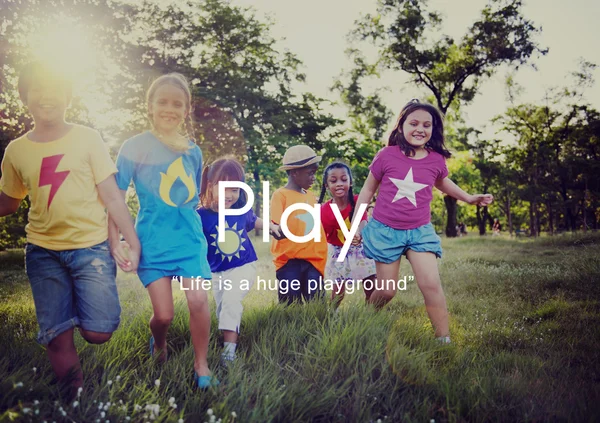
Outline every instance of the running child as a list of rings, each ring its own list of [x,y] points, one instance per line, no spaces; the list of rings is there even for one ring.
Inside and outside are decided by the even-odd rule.
[[[208,368],[207,358],[210,328],[210,312],[206,292],[197,281],[212,278],[207,258],[207,243],[203,233],[201,220],[196,211],[198,205],[202,170],[202,152],[193,140],[192,109],[190,88],[184,76],[175,72],[156,78],[147,92],[148,115],[152,129],[135,136],[124,143],[117,159],[118,174],[117,183],[124,197],[132,179],[139,199],[140,207],[137,217],[136,227],[142,246],[138,275],[142,283],[147,289],[153,308],[153,315],[150,320],[150,355],[158,354],[161,361],[167,360],[167,332],[174,316],[174,308],[171,284],[173,280],[178,281],[185,293],[190,314],[189,323],[195,356],[194,365],[194,379],[198,387],[204,389],[219,383]],[[125,253],[122,249],[117,256],[118,263],[123,260]],[[117,230],[111,230],[111,237],[118,239]]]
[[[99,133],[90,128],[65,121],[65,113],[72,98],[72,83],[40,62],[35,62],[24,67],[18,80],[18,91],[21,99],[33,117],[34,129],[10,143],[6,149],[1,167],[0,190],[0,217],[16,212],[24,196],[29,196],[31,202],[26,229],[27,241],[25,252],[26,270],[31,286],[39,327],[38,342],[45,346],[49,360],[59,381],[70,381],[71,389],[75,390],[83,385],[83,375],[74,342],[74,328],[78,327],[81,335],[89,343],[102,344],[110,339],[120,322],[120,305],[115,281],[116,267],[108,241],[106,207],[130,246],[129,257],[120,264],[126,271],[136,271],[141,249],[127,207],[118,190],[114,175],[117,170]]]
[[[216,312],[218,320],[218,328],[223,332],[224,346],[220,361],[226,366],[235,360],[243,306],[242,301],[254,284],[257,274],[257,256],[248,234],[252,229],[263,229],[263,220],[257,217],[251,209],[243,215],[225,217],[225,242],[218,242],[219,188],[219,181],[245,181],[244,169],[240,163],[233,158],[226,157],[217,160],[205,168],[202,176],[201,197],[201,207],[198,212],[202,220],[203,231],[208,243],[208,258],[212,273],[212,289],[216,304]],[[240,209],[247,203],[246,193],[239,188],[226,188],[224,194],[225,208]]]
[[[273,193],[270,205],[270,215],[272,224],[271,232],[274,237],[271,246],[279,288],[279,302],[289,304],[295,301],[308,301],[321,294],[319,289],[311,290],[310,283],[321,286],[327,258],[327,244],[324,232],[320,224],[321,237],[319,242],[313,241],[298,243],[283,237],[280,226],[281,220],[284,210],[294,204],[301,203],[313,206],[317,203],[317,199],[313,193],[308,191],[315,181],[315,177],[321,157],[316,155],[313,149],[305,145],[296,145],[287,150],[283,158],[283,165],[278,169],[287,171],[288,177],[287,184]],[[314,230],[315,221],[309,212],[302,210],[294,210],[287,220],[288,228],[293,235],[302,236],[310,234]],[[298,280],[298,287],[292,282]]]
[[[435,336],[442,342],[450,342],[447,305],[440,278],[436,258],[442,256],[441,242],[431,222],[430,205],[433,197],[432,190],[434,186],[446,194],[469,204],[488,205],[494,200],[491,194],[469,195],[449,179],[445,159],[451,156],[444,143],[444,132],[442,115],[434,106],[414,100],[404,107],[389,138],[388,146],[379,151],[370,166],[370,172],[358,198],[356,207],[369,203],[378,187],[379,193],[372,217],[362,232],[365,255],[375,260],[378,281],[398,281],[398,276],[401,256],[406,255],[411,265],[419,287],[424,297],[426,309],[435,331]],[[369,301],[380,308],[394,297],[396,289],[385,287],[374,291]]]
[[[367,302],[369,300],[376,277],[375,261],[365,257],[360,236],[355,236],[344,261],[337,262],[339,255],[345,241],[345,237],[333,212],[332,205],[336,204],[349,230],[355,211],[357,196],[353,192],[353,178],[349,166],[340,162],[335,162],[328,165],[323,174],[323,180],[319,203],[323,203],[326,191],[330,192],[332,199],[321,206],[321,223],[324,229],[328,244],[328,256],[324,279],[335,281],[335,288],[331,295],[336,307],[340,304],[344,297],[346,284],[362,282]],[[366,213],[362,216],[361,227],[367,224],[367,217]]]

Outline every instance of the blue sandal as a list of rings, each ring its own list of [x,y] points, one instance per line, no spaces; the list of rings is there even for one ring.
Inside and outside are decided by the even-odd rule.
[[[205,390],[212,387],[216,387],[220,385],[220,383],[218,379],[212,375],[198,376],[194,371],[194,378],[199,389]]]
[[[150,356],[152,357],[154,353],[154,344],[155,342],[153,337],[152,335],[149,342],[150,346]]]

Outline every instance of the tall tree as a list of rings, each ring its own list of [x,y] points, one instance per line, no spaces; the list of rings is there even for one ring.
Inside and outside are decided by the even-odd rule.
[[[353,34],[355,39],[371,41],[379,50],[378,68],[402,71],[411,75],[410,82],[428,88],[435,98],[438,107],[444,114],[456,103],[467,104],[473,100],[484,80],[488,78],[503,64],[517,67],[528,62],[534,54],[545,54],[547,50],[540,48],[534,38],[541,30],[521,14],[522,2],[518,0],[493,0],[483,9],[479,18],[458,42],[446,35],[438,36],[442,23],[441,13],[427,10],[427,2],[422,0],[379,0],[377,14],[368,14],[358,21]],[[456,236],[456,200],[448,197],[445,201],[448,207],[447,236]]]

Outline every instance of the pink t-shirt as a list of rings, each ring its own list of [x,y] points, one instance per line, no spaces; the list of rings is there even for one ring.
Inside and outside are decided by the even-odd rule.
[[[418,160],[407,157],[398,146],[389,146],[380,150],[369,167],[372,174],[380,183],[379,192],[373,214],[373,218],[382,223],[396,229],[413,229],[424,225],[430,222],[430,205],[433,197],[432,189],[437,180],[449,176],[444,156],[431,150],[427,156]]]

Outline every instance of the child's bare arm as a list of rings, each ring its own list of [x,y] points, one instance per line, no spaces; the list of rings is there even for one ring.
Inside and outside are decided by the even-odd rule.
[[[97,185],[98,191],[101,198],[107,209],[109,216],[109,238],[114,250],[118,244],[118,232],[117,227],[123,234],[130,248],[130,267],[124,267],[119,264],[124,270],[136,270],[139,262],[139,257],[141,250],[140,243],[134,228],[132,220],[124,200],[124,196],[122,192],[118,187],[115,180],[114,175],[112,175]]]
[[[435,185],[439,190],[448,195],[457,199],[465,202],[469,204],[476,204],[482,206],[487,206],[493,202],[493,196],[490,194],[479,194],[471,195],[467,193],[459,187],[451,180],[447,177],[437,181]]]
[[[0,192],[0,217],[6,216],[15,213],[18,209],[22,200],[11,197],[7,195],[3,192]]]
[[[257,218],[255,222],[255,229],[263,229],[263,219],[261,218]]]
[[[364,184],[356,201],[355,210],[359,210],[362,204],[370,204],[371,201],[380,184],[380,182],[369,172],[367,179]],[[362,219],[362,216],[357,216],[358,212],[352,219]],[[358,234],[360,234],[362,229],[363,226],[359,226]]]

